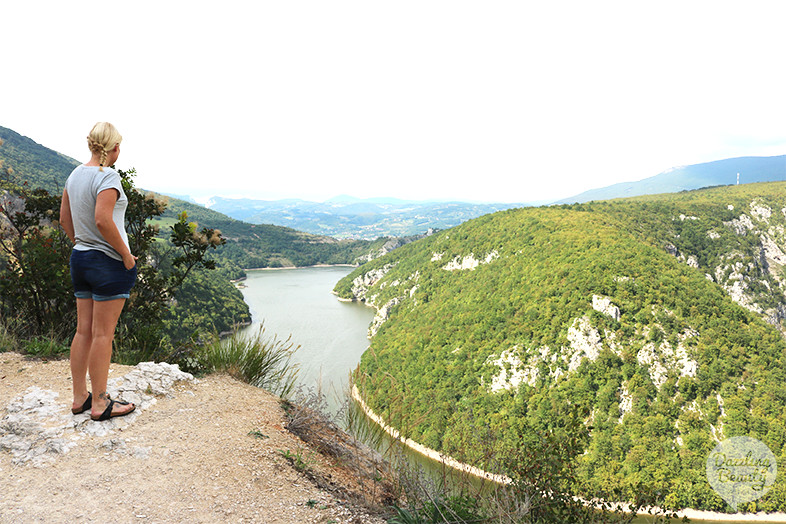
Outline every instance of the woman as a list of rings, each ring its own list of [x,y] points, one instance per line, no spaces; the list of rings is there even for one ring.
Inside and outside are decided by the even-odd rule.
[[[123,191],[119,174],[110,168],[117,160],[122,137],[111,123],[99,122],[93,127],[87,139],[91,155],[90,161],[75,168],[66,181],[61,203],[60,223],[74,245],[70,260],[71,273],[77,305],[77,329],[71,345],[70,358],[74,397],[72,411],[75,415],[91,409],[91,419],[99,421],[128,414],[135,410],[135,404],[112,400],[106,390],[114,333],[118,319],[136,279],[136,257],[131,254],[125,227],[125,211],[129,201]],[[89,370],[92,392],[87,391],[87,371]]]

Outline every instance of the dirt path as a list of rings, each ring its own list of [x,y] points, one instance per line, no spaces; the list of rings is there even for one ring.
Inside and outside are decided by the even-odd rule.
[[[102,423],[90,422],[87,415],[70,415],[71,394],[68,361],[35,362],[13,353],[0,353],[0,445],[3,438],[10,439],[8,428],[14,412],[10,406],[34,386],[57,394],[55,409],[63,408],[53,418],[77,429],[63,431],[47,444],[51,449],[36,459],[23,461],[11,450],[0,451],[0,521],[6,523],[56,522],[255,523],[381,523],[385,521],[345,501],[331,491],[319,489],[284,456],[299,457],[313,470],[341,487],[343,473],[284,429],[285,419],[277,397],[222,375],[211,376],[195,381],[177,382],[167,395],[157,397],[131,421],[119,419]],[[134,368],[113,365],[109,377],[121,377]]]

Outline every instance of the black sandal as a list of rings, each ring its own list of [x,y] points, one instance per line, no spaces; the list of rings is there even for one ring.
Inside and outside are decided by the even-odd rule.
[[[91,419],[94,421],[103,421],[111,419],[109,418],[119,417],[127,415],[131,413],[135,410],[135,405],[132,404],[134,407],[130,410],[126,412],[113,414],[112,409],[114,404],[124,405],[128,405],[132,403],[121,401],[116,401],[109,398],[109,403],[107,407],[102,414],[98,417],[96,417],[91,414]]]
[[[92,407],[92,394],[90,391],[86,400],[81,407],[82,408],[72,408],[72,412],[75,416],[76,415],[80,414],[86,411]]]

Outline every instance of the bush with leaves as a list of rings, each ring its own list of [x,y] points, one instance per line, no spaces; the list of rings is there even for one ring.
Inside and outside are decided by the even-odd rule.
[[[70,241],[62,230],[57,225],[60,198],[50,195],[43,189],[30,190],[26,184],[16,183],[12,172],[6,168],[0,182],[0,319],[14,319],[12,327],[17,335],[23,337],[44,335],[63,340],[75,322],[75,306],[72,299],[67,301],[63,298],[72,296],[68,262]]]

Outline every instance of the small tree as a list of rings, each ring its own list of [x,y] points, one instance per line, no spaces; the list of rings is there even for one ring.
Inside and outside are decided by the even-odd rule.
[[[62,339],[75,323],[75,306],[72,299],[67,302],[62,299],[69,296],[71,287],[68,265],[69,241],[57,222],[60,200],[42,189],[30,190],[26,184],[17,184],[11,168],[5,168],[0,182],[0,316],[15,320],[14,329],[19,336],[26,337],[46,335]]]
[[[164,332],[163,311],[172,303],[175,291],[194,269],[215,269],[215,262],[206,258],[208,251],[226,243],[219,230],[205,227],[199,229],[195,222],[189,222],[185,211],[180,214],[176,222],[170,227],[171,231],[168,241],[161,238],[157,227],[151,223],[151,219],[162,216],[167,204],[153,193],[143,193],[135,189],[133,181],[136,171],[132,169],[128,171],[119,170],[124,190],[129,200],[126,216],[126,224],[131,252],[137,256],[138,278],[127,305],[127,310],[121,317],[118,328],[118,346],[123,361],[134,362],[148,359],[163,360],[171,352],[171,342]]]

